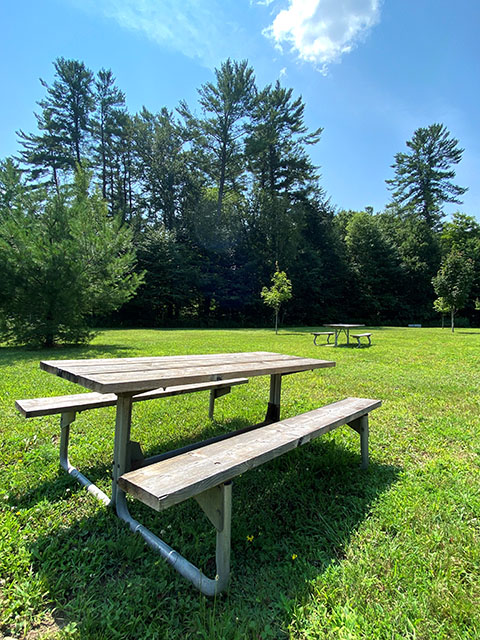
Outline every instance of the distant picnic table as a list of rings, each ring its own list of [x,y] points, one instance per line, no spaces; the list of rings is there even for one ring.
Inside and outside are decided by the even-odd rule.
[[[353,329],[365,326],[364,324],[347,324],[338,323],[334,324],[324,324],[323,327],[333,328],[335,333],[334,344],[335,347],[338,346],[338,339],[341,333],[345,333],[346,337],[347,345],[349,344],[349,340],[350,334],[349,336],[350,329]]]

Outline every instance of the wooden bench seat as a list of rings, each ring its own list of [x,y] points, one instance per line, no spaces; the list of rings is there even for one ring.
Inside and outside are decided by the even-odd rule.
[[[317,342],[316,341],[318,336],[325,335],[327,336],[327,344],[329,344],[330,336],[336,335],[334,334],[336,333],[329,331],[325,331],[321,332],[311,332],[312,335],[314,335],[314,337],[313,341],[316,346],[317,344]]]
[[[344,424],[348,424],[362,434],[362,459],[364,468],[368,463],[368,429],[366,419],[367,414],[381,405],[381,401],[377,400],[357,398],[349,398],[297,416],[263,426],[245,433],[240,433],[220,442],[216,442],[202,447],[127,473],[120,477],[118,481],[120,488],[156,510],[161,510],[197,495],[230,480],[236,476],[276,457]],[[358,421],[365,417],[362,427]]]
[[[115,406],[117,402],[117,396],[113,394],[104,394],[91,392],[62,396],[18,400],[14,403],[18,411],[26,418],[70,412],[79,412],[96,408]],[[169,387],[165,389],[157,389],[134,395],[131,401],[136,402],[191,393],[208,390],[213,392],[214,399],[229,392],[232,386],[248,383],[248,378],[240,378],[236,379],[224,380]]]
[[[228,439],[208,444],[198,443],[197,448],[123,474],[118,479],[118,487],[158,511],[194,497],[216,530],[216,570],[214,579],[208,578],[196,567],[167,544],[130,516],[123,491],[117,498],[117,511],[121,517],[172,565],[206,595],[213,596],[226,590],[229,584],[231,544],[232,479],[237,476],[346,423],[360,434],[362,467],[368,466],[368,413],[381,405],[379,400],[356,398],[348,398],[306,413],[258,427],[249,431],[232,433]]]
[[[25,418],[29,418],[57,414],[61,414],[60,427],[60,466],[90,492],[107,505],[111,504],[111,498],[107,495],[69,462],[68,450],[71,424],[75,421],[77,412],[104,407],[116,406],[118,397],[114,394],[104,394],[91,392],[64,396],[17,400],[15,404],[16,408]],[[209,417],[213,419],[215,399],[230,392],[232,386],[248,383],[247,377],[225,380],[218,380],[151,390],[133,396],[132,401],[137,402],[203,391],[210,390]],[[131,442],[129,448],[130,464],[142,464],[144,459],[139,443]]]
[[[365,336],[368,340],[368,346],[371,346],[371,333],[361,333],[359,334],[352,334],[351,338],[352,337],[357,339],[357,347],[358,349],[361,345],[361,338]]]

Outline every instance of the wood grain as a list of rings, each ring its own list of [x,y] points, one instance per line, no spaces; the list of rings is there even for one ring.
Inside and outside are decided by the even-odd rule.
[[[113,394],[104,394],[93,392],[62,396],[16,400],[15,405],[16,409],[26,418],[57,414],[69,411],[79,412],[90,409],[113,406],[117,404],[117,396]],[[225,391],[234,386],[248,383],[248,378],[238,378],[225,381],[215,381],[197,384],[174,386],[164,389],[156,389],[133,396],[132,401],[136,402],[180,395],[215,389]]]
[[[348,398],[343,400],[303,414],[261,427],[257,429],[203,447],[125,474],[119,478],[118,484],[121,489],[131,494],[141,501],[159,511],[229,480],[242,473],[274,458],[344,424],[351,422],[382,405],[380,400],[356,398]]]
[[[140,362],[130,358],[116,360],[111,364],[99,364],[97,360],[57,361],[42,361],[40,365],[42,369],[97,392],[104,393],[136,393],[158,388],[206,382],[221,379],[226,380],[239,377],[247,377],[298,372],[335,366],[335,362],[264,352],[250,352],[235,354],[217,354],[206,356],[170,357],[149,358]]]

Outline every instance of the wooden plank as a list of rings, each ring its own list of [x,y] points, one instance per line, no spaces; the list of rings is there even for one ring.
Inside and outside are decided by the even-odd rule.
[[[240,352],[236,353],[212,354],[180,356],[170,356],[127,358],[95,359],[67,360],[42,361],[40,366],[44,370],[56,374],[58,369],[71,371],[75,373],[129,371],[156,369],[183,368],[187,366],[198,366],[220,364],[227,362],[250,362],[276,360],[288,360],[295,356],[266,352]]]
[[[83,386],[89,389],[103,393],[133,393],[163,387],[211,381],[220,378],[224,380],[241,376],[251,377],[261,375],[278,374],[311,370],[319,368],[336,366],[334,362],[294,356],[286,357],[282,355],[277,359],[264,359],[260,358],[247,362],[233,362],[227,361],[227,364],[210,364],[193,367],[175,368],[162,367],[160,362],[160,368],[123,372],[119,367],[119,371],[108,373],[86,372],[78,374],[74,367],[67,367],[63,368],[58,364],[53,371],[49,366],[49,362],[41,362],[41,368],[55,373],[61,377]]]
[[[103,394],[92,392],[63,396],[18,400],[14,403],[18,411],[26,418],[57,414],[69,411],[79,412],[90,409],[115,406],[117,402],[117,396],[113,394]],[[248,383],[247,377],[225,381],[215,381],[197,384],[185,385],[163,389],[157,389],[133,396],[132,401],[135,402],[179,395],[214,389],[224,389],[229,387]]]
[[[242,473],[274,458],[348,422],[358,419],[381,405],[379,400],[355,398],[348,398],[343,400],[303,414],[261,427],[255,430],[240,434],[226,440],[208,445],[203,447],[125,474],[119,478],[118,483],[121,489],[130,493],[146,504],[159,511],[229,480]]]

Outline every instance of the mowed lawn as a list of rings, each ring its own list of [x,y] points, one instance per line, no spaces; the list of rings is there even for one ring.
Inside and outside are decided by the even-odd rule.
[[[480,329],[458,329],[453,336],[448,329],[374,328],[372,348],[314,347],[309,328],[282,328],[279,334],[264,330],[121,330],[101,332],[89,347],[37,351],[0,347],[0,635],[18,638],[139,639],[229,638],[435,639],[480,638]],[[370,468],[360,471],[359,437],[346,426],[233,480],[232,575],[229,593],[212,600],[202,596],[131,532],[128,527],[58,467],[59,416],[23,420],[14,410],[14,399],[80,392],[81,388],[39,370],[40,359],[165,355],[245,351],[272,351],[337,361],[337,367],[284,377],[282,395],[282,418],[349,396],[383,399],[383,406],[371,414]],[[151,454],[262,420],[268,399],[268,378],[255,378],[216,401],[215,421],[208,420],[208,392],[135,404],[132,436]],[[211,577],[216,535],[195,501],[190,500],[159,514],[139,503],[131,503],[132,514]],[[72,427],[70,454],[72,462],[109,493],[114,413],[111,408],[82,412]]]

